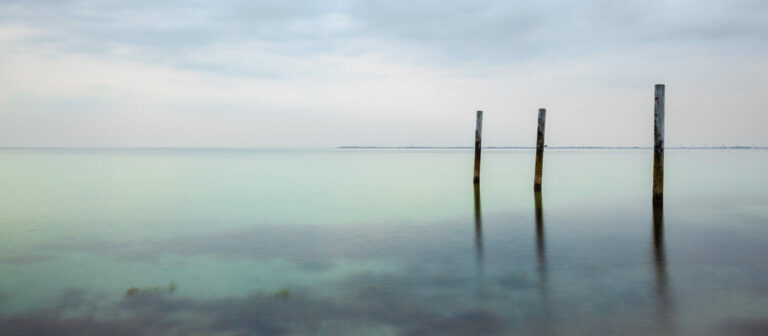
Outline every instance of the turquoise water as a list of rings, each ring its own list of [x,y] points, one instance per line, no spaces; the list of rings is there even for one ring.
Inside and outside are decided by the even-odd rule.
[[[403,335],[449,334],[590,335],[623,334],[768,335],[768,150],[666,150],[664,209],[651,206],[651,150],[546,150],[541,202],[532,193],[533,150],[484,150],[480,188],[472,185],[472,150],[355,150],[37,149],[0,149],[0,334],[145,335]]]

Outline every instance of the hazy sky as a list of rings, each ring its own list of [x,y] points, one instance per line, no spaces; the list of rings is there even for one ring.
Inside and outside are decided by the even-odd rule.
[[[666,145],[768,145],[768,0],[692,1],[540,1],[331,1],[132,1],[0,0],[0,146],[208,146],[473,145],[475,110],[485,110],[484,145],[534,145],[537,108],[547,107],[547,143],[551,145],[652,146],[653,84],[667,84]]]

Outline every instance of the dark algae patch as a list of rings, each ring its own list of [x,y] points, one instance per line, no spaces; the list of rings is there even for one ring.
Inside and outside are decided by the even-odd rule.
[[[153,295],[157,295],[172,294],[178,289],[178,285],[172,280],[168,286],[169,287],[154,287],[142,288],[132,287],[126,290],[125,296],[128,297],[144,296]]]

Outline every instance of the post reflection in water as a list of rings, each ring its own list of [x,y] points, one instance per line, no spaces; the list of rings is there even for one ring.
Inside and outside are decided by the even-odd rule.
[[[475,245],[478,264],[481,267],[483,260],[483,248],[482,225],[482,214],[481,207],[480,190],[478,184],[474,184],[474,203],[475,225]]]
[[[541,302],[541,318],[538,333],[544,335],[555,334],[554,326],[549,296],[546,247],[544,221],[542,195],[541,191],[534,191],[535,211],[536,248],[537,262],[537,270],[539,281],[539,291]]]
[[[541,191],[534,192],[535,202],[535,213],[536,235],[536,243],[538,266],[538,271],[542,285],[544,288],[547,276],[546,254],[546,250],[544,232],[544,226]]]
[[[655,274],[655,288],[656,310],[658,322],[658,327],[664,330],[671,331],[673,328],[671,321],[672,307],[669,291],[669,281],[667,271],[667,267],[666,254],[664,242],[664,217],[663,204],[653,204],[653,259]]]

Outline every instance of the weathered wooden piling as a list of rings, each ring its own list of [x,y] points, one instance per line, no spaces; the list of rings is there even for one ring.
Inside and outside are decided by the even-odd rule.
[[[541,190],[543,163],[544,139],[545,127],[546,109],[540,108],[538,113],[538,124],[537,137],[536,158],[535,166],[534,187],[534,191],[539,191]]]
[[[659,203],[663,202],[664,150],[664,126],[665,104],[665,86],[662,84],[655,84],[655,91],[654,114],[654,151],[653,186],[653,203]]]
[[[480,177],[481,150],[482,126],[482,121],[483,111],[477,111],[476,131],[475,136],[475,147],[474,168],[474,172],[473,183],[478,185]]]

